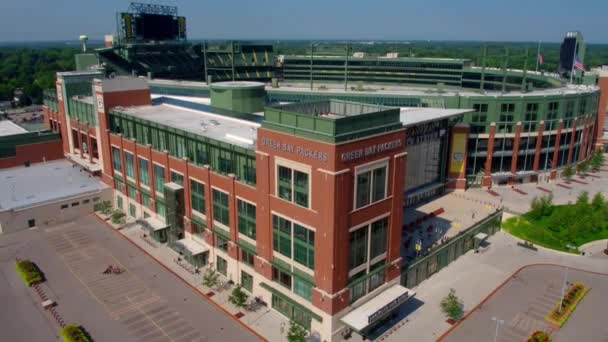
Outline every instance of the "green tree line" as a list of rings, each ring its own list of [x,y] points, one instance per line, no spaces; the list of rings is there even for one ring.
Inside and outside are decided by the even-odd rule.
[[[26,102],[35,103],[42,103],[42,90],[54,87],[55,79],[55,73],[59,71],[75,70],[74,56],[79,50],[76,48],[66,48],[49,48],[43,49],[21,48],[0,48],[0,100],[11,100],[15,89],[22,88],[27,98]]]

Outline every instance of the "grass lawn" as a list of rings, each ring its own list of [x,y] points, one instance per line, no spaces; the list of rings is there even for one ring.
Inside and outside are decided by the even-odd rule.
[[[573,250],[566,247],[566,245],[570,245],[578,247],[586,243],[598,240],[608,239],[608,229],[572,228],[555,229],[555,216],[544,216],[534,220],[528,213],[523,215],[510,218],[502,223],[502,228],[511,234],[517,237],[528,241],[534,244],[548,248],[565,252],[574,253],[578,253],[578,250]],[[564,208],[567,206],[554,206],[554,215],[561,210],[570,210],[573,208]]]

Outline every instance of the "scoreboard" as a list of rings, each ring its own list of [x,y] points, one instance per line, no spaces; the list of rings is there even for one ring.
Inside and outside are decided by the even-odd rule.
[[[186,40],[186,18],[182,16],[177,16],[161,14],[147,13],[132,13],[124,12],[119,14],[119,25],[121,36],[126,43],[157,41],[181,41]]]

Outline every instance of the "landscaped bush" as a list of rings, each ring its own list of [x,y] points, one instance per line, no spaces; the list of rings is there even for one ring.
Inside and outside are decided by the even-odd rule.
[[[86,333],[83,328],[74,323],[67,325],[60,330],[60,334],[64,342],[90,342],[91,340]]]
[[[112,214],[111,219],[112,223],[115,224],[124,224],[126,221],[126,214],[123,212],[119,210],[115,210]]]
[[[589,288],[580,282],[576,282],[572,284],[564,296],[562,300],[557,303],[554,309],[552,309],[546,317],[547,321],[556,325],[561,326],[565,323],[580,301],[585,295],[588,292]]]
[[[519,217],[513,217],[504,222],[503,228],[514,235],[535,244],[558,250],[569,252],[577,252],[571,246],[579,246],[589,242],[608,238],[608,203],[601,193],[597,193],[590,201],[588,192],[581,192],[575,204],[561,205],[553,205],[551,197],[547,196],[534,199],[531,204],[531,211]]]
[[[536,331],[529,337],[527,341],[530,342],[551,342],[552,340],[551,336],[546,333],[543,331]]]
[[[110,215],[112,212],[112,206],[110,201],[103,201],[98,203],[97,202],[94,206],[94,209],[96,212],[100,212],[105,215]]]
[[[19,274],[26,284],[27,286],[31,286],[38,283],[45,281],[42,273],[39,269],[34,263],[29,260],[20,260],[16,262],[16,269]]]

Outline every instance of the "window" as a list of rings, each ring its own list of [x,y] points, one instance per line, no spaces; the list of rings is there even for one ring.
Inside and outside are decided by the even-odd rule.
[[[28,222],[28,227],[31,228],[36,226],[36,222],[35,219],[29,219]]]
[[[227,261],[221,257],[217,255],[216,259],[217,267],[217,271],[222,274],[222,275],[227,276]]]
[[[470,120],[474,123],[485,123],[487,119],[488,105],[489,104],[474,104],[473,107],[475,111],[472,115],[472,120]]]
[[[553,120],[557,119],[558,115],[559,107],[559,102],[550,102],[548,105],[547,121],[548,120]]]
[[[273,215],[273,250],[291,259],[293,249],[293,260],[311,269],[314,269],[314,247],[315,233],[314,231],[276,215]]]
[[[387,245],[388,216],[370,224],[356,229],[350,233],[349,244],[349,270],[353,269],[372,261],[376,258],[383,255],[386,251]]]
[[[145,159],[140,158],[138,159],[139,175],[139,180],[141,185],[149,186],[150,184],[150,179],[148,169],[148,161]]]
[[[239,199],[237,199],[238,219],[238,232],[254,240],[256,239],[256,206],[254,205]]]
[[[233,172],[233,164],[231,160],[227,158],[223,157],[219,156],[221,157],[218,157],[219,165],[219,169],[220,173],[228,174]]]
[[[161,165],[154,164],[154,180],[156,193],[158,197],[158,195],[163,196],[164,192],[165,176],[165,171],[164,167],[160,166]]]
[[[367,243],[368,239],[367,237],[368,229],[362,228],[358,229],[350,233],[349,244],[349,270],[354,268],[363,264],[367,261]]]
[[[380,220],[376,221],[371,224],[371,236],[370,259],[374,259],[374,258],[379,256],[386,252],[387,246],[387,235],[388,217]]]
[[[93,200],[93,202],[97,202],[101,199],[98,197],[94,197]]]
[[[166,217],[166,208],[165,203],[157,200],[156,203],[156,213],[160,216],[164,218]]]
[[[85,199],[84,201],[83,199],[83,204],[87,204],[90,203],[90,199]]]
[[[113,169],[118,172],[122,172],[121,167],[121,161],[120,150],[117,148],[113,146],[112,147],[112,159]]]
[[[314,246],[315,232],[299,225],[294,223],[293,227],[294,237],[294,260],[299,263],[311,269],[314,269]]]
[[[132,185],[128,185],[127,189],[128,191],[128,197],[132,199],[135,199],[136,197],[136,189]]]
[[[150,195],[147,194],[142,192],[142,203],[144,207],[149,208],[150,208],[150,205],[151,201]]]
[[[538,104],[536,103],[528,103],[526,106],[526,111],[524,121],[537,121],[538,117],[537,112],[538,114]]]
[[[251,293],[252,293],[253,283],[253,277],[249,274],[243,271],[241,271],[241,284],[244,289]]]
[[[66,209],[70,206],[68,204],[64,204],[60,206],[60,209]]]
[[[286,272],[282,271],[275,267],[273,267],[272,270],[272,280],[277,282],[283,286],[291,290],[292,280],[292,278],[290,274]]]
[[[217,248],[226,252],[228,251],[228,240],[221,236],[216,234],[217,244]]]
[[[356,194],[355,198],[356,202],[355,207],[357,209],[379,201],[386,198],[387,167],[388,165],[384,164],[383,165],[365,169],[357,172],[355,188],[356,186]]]
[[[134,169],[133,159],[133,155],[130,153],[126,152],[124,153],[125,161],[125,169],[127,177],[134,178],[135,178]]]
[[[309,174],[301,171],[293,169],[280,165],[278,167],[277,195],[281,198],[307,208],[309,207]]]
[[[218,190],[213,189],[213,219],[218,222],[226,226],[229,226],[229,211],[228,194]]]
[[[134,218],[135,216],[136,218],[136,207],[132,204],[130,202],[129,207],[129,215]]]
[[[256,182],[256,171],[255,167],[248,165],[243,165],[243,175],[244,181],[248,183],[255,184]]]
[[[504,122],[509,122],[513,121],[513,114],[515,110],[515,104],[509,103],[504,103],[502,104],[501,105],[501,112],[499,121]]]
[[[291,259],[291,222],[279,216],[273,215],[273,250]]]
[[[79,205],[79,202],[75,202],[71,203],[71,206],[74,207]]]
[[[117,208],[122,210],[123,208],[123,200],[121,196],[117,196],[116,200],[117,202]]]
[[[311,283],[303,280],[296,276],[294,276],[293,279],[293,292],[300,296],[301,297],[309,301],[313,300],[312,299],[312,287],[313,287]]]
[[[205,214],[205,200],[204,185],[198,182],[191,179],[190,182],[190,190],[192,210],[193,210],[201,214]]]
[[[184,177],[180,174],[173,171],[171,171],[171,182],[178,184],[183,186]]]
[[[241,261],[245,264],[246,264],[250,266],[254,266],[254,254],[247,251],[243,249],[241,249]]]

